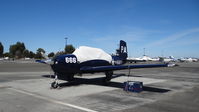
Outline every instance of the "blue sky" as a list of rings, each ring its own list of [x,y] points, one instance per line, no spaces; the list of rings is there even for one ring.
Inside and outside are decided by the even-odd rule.
[[[114,53],[117,47],[120,39],[127,41],[129,55],[132,57],[139,57],[143,55],[143,48],[146,48],[146,54],[152,57],[164,55],[165,56],[173,55],[175,57],[199,57],[199,1],[197,0],[0,0],[0,41],[4,44],[5,51],[9,51],[9,46],[16,43],[17,41],[24,42],[26,46],[26,48],[35,52],[37,48],[44,48],[48,53],[63,50],[65,43],[64,37],[68,37],[68,44],[72,44],[76,47],[83,45],[100,48],[109,53]]]

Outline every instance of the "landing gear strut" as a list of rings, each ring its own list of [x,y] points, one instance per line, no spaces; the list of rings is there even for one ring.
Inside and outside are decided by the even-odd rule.
[[[55,72],[55,77],[54,82],[51,83],[51,88],[55,89],[59,87],[58,78],[57,74]]]
[[[105,72],[106,77],[104,79],[104,83],[107,84],[109,83],[112,77],[113,73],[113,71],[107,71],[109,72]]]

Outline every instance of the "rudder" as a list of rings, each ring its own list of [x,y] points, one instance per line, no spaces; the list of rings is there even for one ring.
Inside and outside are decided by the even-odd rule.
[[[127,56],[128,58],[127,46],[126,42],[122,40],[120,40],[120,45],[118,50],[117,48],[117,54],[122,60],[126,60]]]
[[[121,40],[120,41],[119,49],[116,49],[116,55],[112,55],[113,61],[115,65],[120,65],[126,63],[126,60],[128,56],[127,49],[127,45],[125,41]]]

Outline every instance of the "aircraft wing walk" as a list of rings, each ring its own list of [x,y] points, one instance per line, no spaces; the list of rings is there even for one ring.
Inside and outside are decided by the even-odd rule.
[[[119,65],[105,66],[91,67],[87,66],[89,67],[84,67],[80,68],[80,71],[83,73],[90,73],[99,72],[112,71],[116,70],[131,69],[145,68],[149,68],[162,67],[167,67],[169,66],[168,62],[167,64],[149,64],[135,65]]]

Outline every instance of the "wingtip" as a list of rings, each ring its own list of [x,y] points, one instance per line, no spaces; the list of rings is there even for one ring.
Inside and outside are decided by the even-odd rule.
[[[170,67],[179,66],[179,65],[172,63],[167,63],[167,67]]]

